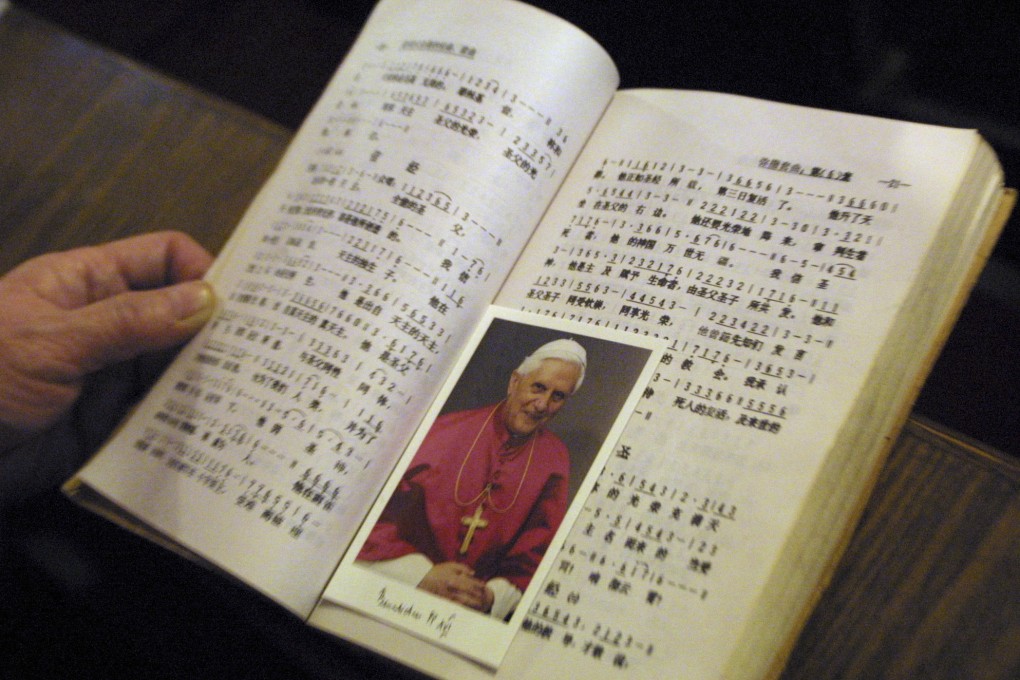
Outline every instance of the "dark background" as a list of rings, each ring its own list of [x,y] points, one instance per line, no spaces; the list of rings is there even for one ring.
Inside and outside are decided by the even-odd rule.
[[[602,43],[619,64],[623,87],[662,87],[716,90],[840,110],[980,129],[1001,157],[1009,186],[1020,186],[1020,26],[1017,5],[986,0],[735,2],[555,0],[534,3],[578,25]],[[0,542],[17,543],[18,551],[0,557],[0,678],[393,678],[403,673],[320,636],[241,587],[116,528],[92,514],[68,512],[67,502],[56,494],[0,521]],[[373,4],[365,0],[14,0],[17,5],[156,70],[226,98],[294,129],[298,126],[355,37]],[[917,411],[1014,456],[1020,456],[1020,390],[1016,386],[1020,354],[1020,218],[1013,217],[918,401]]]
[[[1020,4],[977,0],[892,0],[876,1],[822,0],[711,2],[576,0],[546,0],[533,3],[576,24],[598,40],[617,61],[624,87],[661,87],[717,90],[799,104],[946,125],[978,128],[996,150],[1004,166],[1008,186],[1020,184]],[[365,0],[16,0],[17,5],[167,74],[238,103],[288,127],[297,128],[351,44],[374,3]],[[1012,455],[1020,455],[1020,390],[1016,386],[1020,356],[1020,217],[1015,216],[1007,227],[982,278],[917,403],[918,412]]]

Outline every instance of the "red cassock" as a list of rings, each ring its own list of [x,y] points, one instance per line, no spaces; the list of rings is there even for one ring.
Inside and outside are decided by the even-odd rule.
[[[511,448],[510,437],[503,423],[501,406],[489,406],[479,409],[446,414],[435,421],[361,551],[358,560],[375,561],[392,559],[419,552],[435,564],[454,561],[469,565],[481,580],[504,577],[522,591],[526,588],[566,512],[570,455],[561,440],[553,433],[542,428],[519,445]],[[484,504],[481,516],[486,525],[474,529],[466,554],[459,554],[470,528],[466,522],[474,515],[480,502]],[[490,484],[492,492],[483,491]]]

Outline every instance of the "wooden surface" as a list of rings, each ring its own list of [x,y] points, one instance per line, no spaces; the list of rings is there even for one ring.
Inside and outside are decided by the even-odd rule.
[[[802,634],[788,664],[783,679],[860,678],[974,680],[982,679],[1013,680],[1020,677],[1020,470],[1014,460],[960,440],[931,423],[912,418],[903,431],[889,457],[850,544],[828,588]]]
[[[213,251],[218,249],[285,147],[291,132],[235,107],[189,89],[67,35],[15,8],[0,20],[0,256],[0,272],[35,254],[157,229],[178,228],[188,232]],[[1011,680],[1020,677],[1020,469],[1007,458],[953,438],[933,424],[912,418],[895,446],[845,555],[800,638],[783,676],[784,680],[831,678],[925,678]],[[282,653],[311,677],[371,677],[379,668],[362,658],[282,617],[267,637],[287,648]],[[119,630],[126,656],[140,631]],[[222,652],[244,654],[226,642]]]
[[[0,125],[0,273],[32,255],[151,230],[174,228],[189,232],[212,251],[220,247],[289,141],[290,132],[229,104],[202,95],[58,31],[14,7],[0,21]]]

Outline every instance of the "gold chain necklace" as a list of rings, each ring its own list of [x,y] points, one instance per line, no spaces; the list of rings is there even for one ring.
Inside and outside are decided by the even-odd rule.
[[[492,409],[476,435],[461,465],[455,482],[454,495],[454,501],[460,507],[466,507],[472,505],[484,497],[488,499],[490,508],[494,511],[501,514],[509,510],[515,503],[521,491],[533,458],[536,436],[530,434],[531,444],[525,468],[523,472],[517,489],[511,502],[502,508],[496,506],[492,501],[492,483],[487,483],[481,491],[474,497],[467,501],[461,501],[460,496],[460,485],[463,472],[470,457],[473,452],[478,440],[496,412],[506,400],[502,400]]]

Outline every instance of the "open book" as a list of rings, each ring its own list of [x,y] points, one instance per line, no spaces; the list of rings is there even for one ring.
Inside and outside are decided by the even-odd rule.
[[[632,677],[761,678],[776,674],[840,553],[875,475],[1011,206],[997,160],[977,133],[814,110],[706,92],[620,90],[613,62],[594,41],[558,18],[511,0],[383,0],[209,274],[223,305],[211,323],[187,347],[102,451],[65,487],[78,501],[238,579],[315,625],[436,676],[456,678]],[[412,459],[448,412],[484,407],[514,389],[520,361],[537,347],[568,337],[586,348],[584,381],[547,425],[569,453],[568,509],[529,550],[543,557],[528,578],[486,578],[482,612],[399,580],[396,562],[406,556],[429,569],[439,561],[422,553],[367,559],[375,528],[423,464]],[[489,537],[525,491],[501,502],[469,484],[474,447],[450,443],[464,550]],[[520,456],[534,456],[504,486],[521,492],[546,455],[525,437]]]

